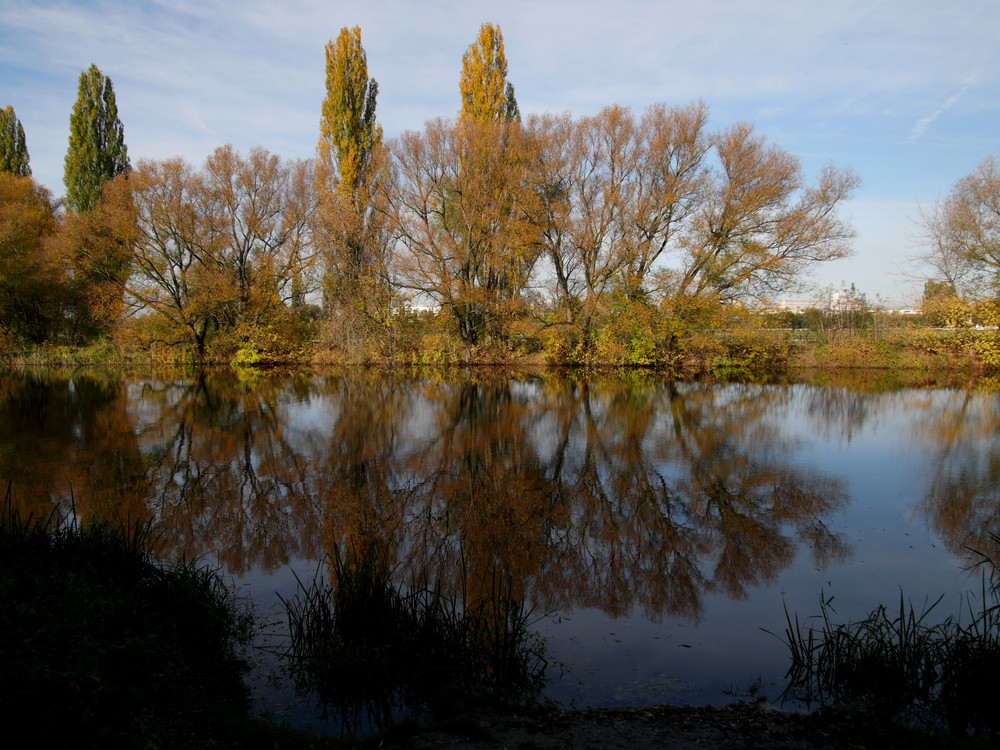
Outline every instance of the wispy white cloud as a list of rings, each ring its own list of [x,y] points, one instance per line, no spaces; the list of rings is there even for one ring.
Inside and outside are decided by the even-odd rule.
[[[920,118],[914,123],[909,135],[909,141],[913,142],[923,137],[934,123],[943,115],[950,110],[955,107],[958,103],[972,87],[975,80],[975,76],[969,76],[964,84],[957,92],[953,94],[939,107],[929,114]]]

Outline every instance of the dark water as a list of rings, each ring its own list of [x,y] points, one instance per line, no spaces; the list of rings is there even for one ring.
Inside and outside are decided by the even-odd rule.
[[[265,375],[241,379],[231,372],[172,375],[83,372],[0,372],[0,478],[29,510],[48,512],[54,503],[84,516],[115,514],[154,523],[163,557],[215,561],[254,597],[271,645],[280,648],[282,628],[278,595],[289,598],[334,547],[374,541],[393,555],[401,582],[434,583],[445,590],[476,585],[477,571],[502,571],[517,596],[535,608],[534,628],[548,640],[548,697],[569,706],[726,702],[755,692],[776,699],[788,661],[784,644],[763,630],[783,632],[785,607],[803,616],[817,612],[822,591],[844,621],[904,595],[916,602],[946,594],[940,616],[957,611],[959,594],[979,586],[965,571],[969,547],[994,553],[988,532],[1000,533],[1000,397],[986,389],[842,382],[833,385],[668,383],[646,374],[600,378],[471,374],[408,376],[371,372],[305,376]],[[256,679],[260,708],[303,723],[310,712],[289,687],[263,678],[272,665],[264,656]]]

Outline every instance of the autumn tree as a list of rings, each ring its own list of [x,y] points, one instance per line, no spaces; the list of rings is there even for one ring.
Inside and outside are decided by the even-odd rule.
[[[463,103],[457,122],[438,120],[427,124],[424,134],[406,133],[399,141],[393,155],[398,184],[392,194],[392,228],[404,251],[398,266],[401,285],[420,296],[432,299],[454,316],[458,334],[470,355],[475,347],[488,343],[506,346],[509,325],[523,306],[522,293],[528,283],[541,249],[542,209],[533,172],[539,160],[536,146],[521,127],[513,87],[507,80],[507,63],[499,27],[484,23],[476,42],[465,53],[459,85]]]
[[[557,310],[541,313],[546,335],[564,336],[565,346],[588,356],[596,333],[609,320],[631,329],[660,326],[663,341],[645,340],[639,349],[662,348],[675,331],[707,326],[718,305],[764,298],[798,283],[814,264],[846,256],[853,232],[837,213],[859,182],[852,172],[828,166],[808,185],[798,160],[742,123],[715,134],[708,129],[708,110],[701,101],[678,107],[652,105],[639,118],[628,108],[611,105],[592,117],[532,116],[525,125],[504,116],[498,93],[507,70],[501,43],[492,27],[487,26],[466,56],[462,79],[463,109],[457,122],[429,122],[423,134],[407,133],[393,144],[393,166],[398,182],[391,195],[393,227],[404,252],[397,267],[401,284],[418,295],[431,298],[455,315],[460,336],[470,350],[488,340],[502,341],[515,318],[528,312],[528,298],[541,302],[535,290],[544,284]],[[631,361],[650,363],[659,360],[634,352]]]
[[[394,144],[393,157],[398,181],[391,198],[392,229],[401,246],[397,267],[400,283],[411,292],[434,301],[455,318],[458,334],[471,353],[473,348],[488,342],[505,343],[509,323],[523,306],[521,295],[529,281],[541,248],[543,214],[535,178],[537,154],[534,142],[519,129],[509,129],[502,123],[450,122],[439,120],[428,123],[423,133],[407,132]]]
[[[72,341],[81,342],[112,333],[123,320],[126,285],[131,270],[132,244],[135,234],[135,216],[127,173],[105,183],[101,193],[101,199],[91,210],[81,213],[68,212],[65,216],[53,243],[63,263],[70,271],[71,280],[67,304],[70,310],[66,333]]]
[[[708,109],[701,101],[686,106],[669,108],[662,104],[651,105],[645,112],[639,124],[639,148],[634,200],[625,212],[626,234],[632,250],[628,255],[625,282],[625,291],[632,297],[655,291],[649,281],[649,277],[660,260],[676,242],[680,233],[703,200],[708,183],[708,171],[705,164],[712,143],[707,131]]]
[[[361,28],[342,29],[337,39],[326,45],[326,96],[323,103],[318,146],[317,180],[326,269],[324,288],[326,300],[377,317],[385,317],[388,291],[385,269],[386,241],[382,216],[375,205],[374,192],[379,180],[384,179],[382,129],[376,121],[377,82],[368,76],[367,57],[361,42]]]
[[[0,110],[0,172],[11,174],[17,177],[27,177],[31,175],[28,152],[26,146],[24,130],[11,105]]]
[[[710,176],[711,183],[693,214],[678,253],[679,267],[673,270],[671,290],[674,294],[714,297],[724,301],[764,298],[791,286],[816,263],[842,258],[850,252],[851,229],[836,213],[860,182],[853,172],[828,166],[822,170],[814,186],[805,186],[800,162],[793,155],[755,134],[751,125],[738,124],[712,137],[717,163]]]
[[[31,179],[0,172],[0,340],[12,338],[40,344],[58,333],[62,322],[66,282],[65,270],[52,250],[51,239],[59,227],[50,193]]]
[[[210,252],[202,257],[202,262],[214,271],[218,285],[216,298],[223,306],[224,322],[231,326],[240,323],[262,324],[292,301],[306,283],[306,292],[313,264],[311,229],[315,205],[311,163],[302,161],[288,162],[262,148],[253,148],[245,158],[229,145],[217,149],[207,158],[202,178],[201,204],[211,239]]]
[[[163,331],[157,338],[167,344],[190,343],[199,354],[204,354],[211,333],[218,328],[215,301],[202,284],[205,273],[199,263],[211,251],[210,233],[197,201],[201,186],[200,178],[182,159],[172,159],[159,162],[141,160],[129,179],[136,212],[136,236],[132,245],[133,272],[128,283],[129,298],[136,311],[152,314],[148,319]]]
[[[634,295],[674,293],[738,301],[764,295],[790,285],[815,263],[844,256],[852,231],[835,213],[859,182],[853,172],[826,167],[813,187],[805,187],[799,160],[740,124],[716,135],[706,131],[707,111],[702,103],[675,108],[653,105],[638,122],[629,109],[615,106],[557,129],[543,118],[529,123],[543,145],[543,181],[549,191],[568,203],[560,212],[561,230],[548,232],[546,248],[556,270],[558,293],[566,305],[574,299],[593,307],[612,290]],[[653,273],[669,263],[673,266],[666,275]]]
[[[569,177],[571,193],[575,206],[569,251],[576,257],[577,277],[572,295],[583,299],[584,329],[612,287],[622,281],[632,253],[625,214],[635,204],[637,179],[640,166],[640,135],[632,113],[627,108],[616,106],[605,109],[595,117],[582,118],[574,133],[574,165]]]
[[[551,292],[563,309],[562,323],[573,324],[579,300],[575,286],[578,270],[578,260],[573,251],[574,203],[571,196],[570,176],[575,167],[576,152],[574,138],[575,123],[570,114],[530,116],[526,129],[539,151],[536,171],[539,201],[542,217],[542,228],[540,239],[545,258],[551,265],[552,284]]]
[[[104,183],[127,171],[130,165],[112,83],[94,64],[80,75],[78,97],[71,114],[69,146],[65,159],[64,183],[67,189],[66,201],[69,208],[77,212],[90,211],[98,205]]]
[[[926,252],[917,260],[959,297],[976,297],[995,293],[1000,286],[1000,165],[996,157],[991,156],[983,161],[974,173],[959,180],[946,198],[921,216],[924,232],[922,242]]]
[[[132,243],[133,272],[127,289],[136,306],[155,313],[164,325],[164,342],[190,344],[199,356],[204,356],[215,333],[228,332],[240,342],[261,345],[260,336],[283,339],[275,327],[288,318],[298,283],[311,277],[314,261],[310,229],[315,208],[314,179],[311,162],[285,162],[263,149],[253,149],[246,158],[227,145],[218,149],[207,159],[204,170],[198,173],[180,159],[158,162],[143,161],[129,178],[136,214],[137,233]],[[293,346],[295,341],[277,342]]]
[[[701,101],[680,107],[650,106],[639,119],[627,108],[613,105],[590,117],[531,117],[526,126],[540,153],[537,170],[538,191],[546,216],[542,238],[549,291],[559,307],[559,315],[549,316],[549,335],[557,349],[589,352],[595,333],[609,322],[627,337],[631,361],[652,363],[650,356],[678,331],[707,324],[717,303],[756,299],[792,285],[816,263],[841,257],[849,251],[850,229],[836,214],[859,180],[850,172],[827,167],[813,186],[806,186],[798,159],[755,134],[749,125],[738,125],[717,134],[707,129],[708,111]]]
[[[460,114],[461,118],[477,123],[497,123],[519,121],[520,117],[513,86],[507,79],[507,64],[502,33],[499,26],[485,22],[481,27],[477,41],[471,45],[463,57],[462,72],[459,84],[462,104]]]
[[[616,291],[637,298],[648,292],[649,276],[665,252],[676,244],[676,236],[702,198],[705,186],[705,157],[709,147],[706,129],[707,111],[701,102],[684,107],[651,106],[639,121],[628,108],[614,106],[573,122],[563,118],[531,118],[528,128],[541,150],[540,178],[544,200],[549,212],[545,234],[545,248],[554,276],[554,290],[564,312],[564,322],[577,324],[586,333]]]

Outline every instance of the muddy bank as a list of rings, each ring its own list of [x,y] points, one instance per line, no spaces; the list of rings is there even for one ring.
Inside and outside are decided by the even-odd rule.
[[[740,703],[722,707],[685,707],[663,706],[627,709],[564,710],[538,709],[518,714],[483,714],[456,719],[451,725],[386,738],[385,748],[452,748],[456,750],[489,750],[501,748],[518,748],[578,750],[626,750],[734,748],[745,750],[778,750],[888,748],[986,747],[973,740],[931,737],[899,727],[858,711],[826,710],[808,715],[783,712],[761,703]]]

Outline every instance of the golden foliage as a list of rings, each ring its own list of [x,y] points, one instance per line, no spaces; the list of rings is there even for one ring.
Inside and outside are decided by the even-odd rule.
[[[311,284],[315,260],[310,238],[315,206],[314,181],[310,162],[284,162],[263,149],[253,149],[245,158],[229,146],[215,150],[200,174],[182,161],[141,162],[129,180],[136,212],[137,232],[131,243],[133,268],[127,291],[136,304],[162,318],[175,333],[167,343],[189,342],[203,356],[212,335],[245,324],[265,324],[278,320]]]
[[[462,119],[478,124],[512,122],[520,119],[513,86],[507,79],[507,64],[502,33],[499,26],[485,22],[481,27],[477,41],[471,45],[463,56],[461,77],[459,84],[462,101],[460,115]]]
[[[323,192],[333,189],[355,204],[359,199],[369,177],[371,160],[382,143],[382,128],[375,122],[375,108],[378,88],[376,82],[368,77],[367,57],[361,42],[361,31],[359,27],[349,29],[344,27],[336,40],[326,44],[326,95],[323,103],[317,152],[318,158],[317,174]]]
[[[466,122],[448,123],[440,120],[429,123],[423,133],[405,133],[393,153],[400,179],[391,197],[389,220],[392,233],[399,238],[403,251],[397,258],[397,271],[404,287],[435,300],[456,322],[460,337],[470,349],[492,339],[505,340],[507,326],[523,304],[521,296],[541,250],[542,212],[532,166],[538,161],[535,145],[516,125]]]
[[[22,340],[40,343],[59,333],[63,307],[68,297],[69,281],[67,270],[52,240],[59,226],[49,192],[28,177],[18,177],[6,172],[0,174],[0,319],[10,335]]]

